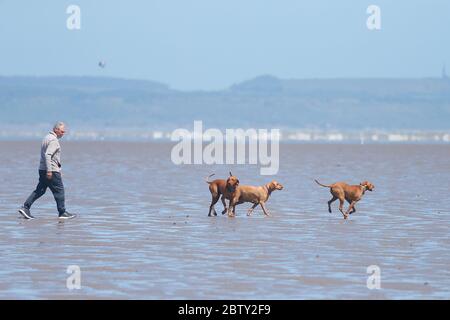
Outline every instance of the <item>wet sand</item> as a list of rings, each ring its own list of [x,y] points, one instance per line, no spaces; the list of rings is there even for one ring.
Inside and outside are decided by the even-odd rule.
[[[207,217],[210,195],[203,178],[214,171],[219,176],[225,176],[230,168],[243,184],[263,185],[273,177],[259,176],[259,167],[254,165],[224,166],[191,165],[177,166],[170,161],[171,144],[119,142],[62,142],[67,209],[80,215],[77,219],[60,223],[57,219],[55,203],[49,190],[31,209],[36,220],[26,221],[15,212],[36,185],[40,141],[4,142],[0,144],[0,231],[0,298],[5,299],[104,299],[446,299],[450,299],[450,159],[450,145],[331,145],[281,144],[280,172],[274,177],[285,186],[285,190],[274,192],[268,204],[273,217],[264,217],[259,207],[250,218],[246,216],[247,204],[238,206],[236,219],[222,216],[220,201],[216,206],[219,217]],[[325,183],[343,180],[354,183],[368,179],[376,185],[375,191],[366,194],[349,220],[344,222],[335,202],[332,215],[327,210],[329,191],[316,185],[314,177]],[[81,269],[81,290],[68,290],[66,286],[68,265],[78,265]],[[366,285],[369,265],[378,265],[381,270],[381,290],[369,290]]]

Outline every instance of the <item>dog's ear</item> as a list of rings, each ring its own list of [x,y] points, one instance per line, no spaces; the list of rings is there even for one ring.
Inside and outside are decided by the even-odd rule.
[[[368,189],[371,189],[372,184],[368,181],[367,180],[360,183],[362,184],[359,185],[364,186],[365,186],[367,190]]]

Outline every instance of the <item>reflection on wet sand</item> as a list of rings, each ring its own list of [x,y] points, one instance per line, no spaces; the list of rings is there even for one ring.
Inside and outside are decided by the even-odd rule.
[[[104,142],[65,142],[63,177],[66,188],[68,209],[80,215],[77,219],[59,223],[57,218],[55,205],[50,192],[36,202],[32,212],[37,219],[28,222],[18,217],[16,210],[37,182],[38,142],[0,142],[1,150],[9,150],[0,154],[0,193],[2,262],[0,268],[0,298],[59,298],[216,299],[276,299],[335,298],[339,299],[428,298],[450,299],[450,239],[448,235],[450,216],[448,197],[450,174],[450,147],[445,145],[281,145],[280,172],[275,178],[286,188],[272,195],[269,205],[273,217],[265,217],[258,207],[250,218],[245,215],[249,204],[238,205],[236,219],[220,215],[221,203],[217,204],[218,217],[207,217],[211,195],[203,178],[214,171],[217,177],[226,176],[230,168],[243,184],[262,185],[274,177],[261,177],[257,166],[208,166],[204,165],[174,166],[170,160],[170,144],[160,143]],[[374,192],[366,194],[358,205],[357,212],[345,222],[334,204],[332,215],[328,213],[326,202],[330,197],[329,192],[315,184],[314,178],[326,183],[342,180],[354,183],[370,179],[377,187]],[[68,265],[79,265],[81,269],[81,290],[66,289],[67,270]],[[381,290],[368,290],[366,269],[370,264],[381,267]]]

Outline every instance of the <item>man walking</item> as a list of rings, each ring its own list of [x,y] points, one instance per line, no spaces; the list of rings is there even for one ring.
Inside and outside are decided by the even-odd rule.
[[[60,162],[61,148],[58,140],[63,137],[65,133],[65,124],[62,122],[57,122],[52,130],[44,138],[41,145],[41,156],[39,170],[39,182],[35,190],[33,191],[25,202],[22,208],[19,209],[19,213],[26,219],[34,219],[30,212],[31,205],[46,192],[47,188],[50,188],[54,196],[59,214],[59,219],[70,219],[76,217],[76,215],[69,213],[65,210],[65,198],[64,187],[61,175],[61,164]]]

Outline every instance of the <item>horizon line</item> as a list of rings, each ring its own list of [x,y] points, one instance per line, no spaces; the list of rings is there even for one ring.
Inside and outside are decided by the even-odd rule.
[[[226,87],[219,89],[187,89],[173,88],[170,84],[156,80],[144,78],[131,78],[108,75],[4,75],[0,74],[0,79],[5,78],[45,78],[49,79],[54,78],[79,78],[102,79],[106,79],[127,81],[150,82],[165,86],[169,89],[177,91],[186,92],[206,91],[211,92],[227,90],[234,86],[260,78],[271,78],[282,81],[316,81],[339,80],[449,80],[441,76],[406,77],[389,76],[373,77],[368,76],[356,77],[344,77],[346,76],[338,77],[324,77],[284,78],[271,74],[260,74],[250,78],[234,82]]]

